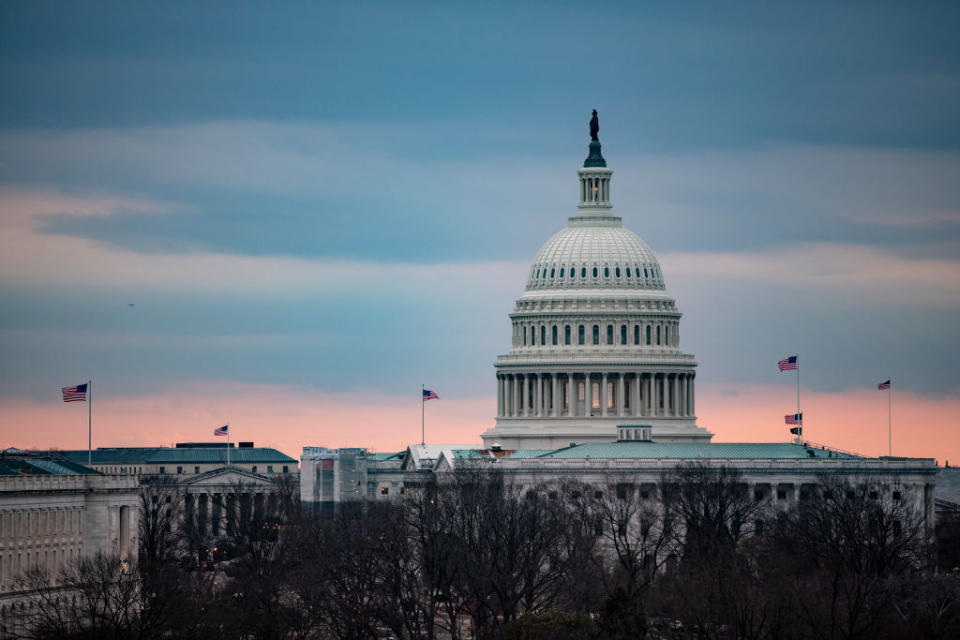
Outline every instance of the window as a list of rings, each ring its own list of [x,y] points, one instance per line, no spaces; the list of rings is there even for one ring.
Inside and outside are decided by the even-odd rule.
[[[200,468],[199,466],[195,466],[194,468],[194,472],[195,474],[199,474],[200,472]]]
[[[670,344],[670,325],[666,325],[665,328],[665,334],[664,343],[668,345]]]
[[[178,466],[177,469],[177,474],[182,474],[183,470],[183,468],[182,466]]]
[[[649,277],[648,269],[645,266],[644,268],[644,277],[647,278]]]
[[[608,325],[606,333],[606,342],[608,345],[612,345],[614,341],[613,329],[613,325]]]
[[[585,381],[581,380],[578,383],[578,401],[585,401]]]
[[[564,268],[562,267],[560,268],[559,277],[562,278],[564,277]]]
[[[621,329],[621,335],[620,342],[622,345],[626,345],[628,341],[627,338],[627,326],[622,324]]]
[[[268,473],[273,473],[273,467],[272,465],[268,465],[267,470]]]
[[[289,469],[287,465],[283,465],[282,470],[283,473],[288,473],[289,471]]]
[[[586,276],[586,269],[587,268],[583,267],[581,269],[581,278],[585,278]]]
[[[251,467],[251,471],[255,473],[257,472],[257,466],[255,465]]]
[[[527,331],[526,327],[523,327],[523,345],[526,346],[527,344]]]
[[[604,267],[604,276],[605,278],[609,278],[610,276],[610,272],[609,267]]]
[[[656,329],[656,344],[659,345],[661,344],[661,327],[658,325]]]
[[[596,278],[598,277],[598,269],[597,267],[593,267],[593,277]]]
[[[554,278],[555,274],[555,268],[551,268],[550,273],[550,278]]]
[[[634,345],[639,345],[640,343],[640,329],[639,325],[635,325],[634,328]]]
[[[531,345],[536,345],[536,328],[531,326],[530,331],[530,337]]]
[[[593,344],[598,346],[599,342],[599,325],[593,325]]]
[[[651,329],[650,325],[646,325],[646,345],[651,345]]]
[[[539,278],[540,274],[540,269],[538,268],[536,272],[535,278]]]
[[[600,409],[600,381],[591,381],[591,391],[592,395],[591,402],[591,409]]]
[[[558,328],[555,324],[552,328],[552,343],[555,347],[558,343]]]
[[[585,329],[584,325],[580,325],[578,333],[578,345],[585,345]]]
[[[389,488],[387,487],[382,487],[380,490],[381,495],[388,495],[389,493]]]
[[[541,325],[540,332],[540,344],[545,346],[546,342],[546,330],[545,326]]]
[[[615,406],[615,385],[614,381],[610,380],[607,383],[607,408],[612,410]]]
[[[630,405],[629,381],[625,376],[623,379],[623,390],[624,408],[629,409]]]
[[[620,267],[616,267],[615,272],[616,279],[621,277],[621,271]]]
[[[159,474],[164,474],[165,472],[165,468],[164,466],[160,466],[159,469]]]
[[[566,325],[564,331],[564,341],[565,345],[571,345],[571,329],[570,325]]]
[[[631,271],[630,267],[626,267],[626,276],[627,278],[631,278]]]

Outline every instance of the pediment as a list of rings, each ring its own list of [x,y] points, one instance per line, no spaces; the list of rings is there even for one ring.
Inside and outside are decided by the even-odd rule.
[[[189,488],[219,487],[217,488],[232,487],[241,484],[245,487],[256,487],[275,488],[275,483],[269,477],[237,468],[221,468],[191,477],[179,483]]]

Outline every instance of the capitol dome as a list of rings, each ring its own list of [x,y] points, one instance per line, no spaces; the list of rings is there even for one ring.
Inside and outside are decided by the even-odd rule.
[[[510,316],[512,327],[512,349],[497,359],[497,424],[482,435],[485,443],[511,449],[550,449],[576,443],[615,441],[622,433],[639,434],[658,442],[710,441],[712,434],[696,425],[694,382],[697,362],[680,349],[680,312],[667,292],[659,263],[649,246],[611,213],[610,188],[613,171],[608,168],[596,136],[589,144],[589,155],[578,172],[580,201],[576,215],[567,219],[567,227],[551,236],[537,253],[528,272],[526,287]]]
[[[620,219],[610,216],[610,221],[581,223],[579,217],[571,219],[570,226],[551,237],[537,253],[528,276],[527,291],[554,288],[615,288],[664,290],[664,284],[658,261],[649,247],[641,238],[621,225]]]

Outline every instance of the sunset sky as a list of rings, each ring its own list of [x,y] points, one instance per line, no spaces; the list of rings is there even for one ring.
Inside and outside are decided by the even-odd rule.
[[[887,397],[875,385],[893,380],[894,454],[960,460],[960,2],[888,3],[523,3],[153,3],[0,3],[0,447],[86,447],[87,406],[61,403],[60,387],[93,379],[94,446],[154,445],[213,439],[211,430],[229,421],[234,436],[299,457],[303,445],[366,446],[385,452],[419,440],[421,383],[442,398],[427,405],[427,440],[475,444],[496,414],[494,360],[510,346],[509,314],[537,249],[577,211],[576,171],[586,154],[590,109],[599,110],[604,155],[613,171],[613,211],[652,247],[682,313],[680,346],[697,357],[697,420],[721,441],[786,441],[784,414],[795,411],[795,374],[777,372],[778,359],[799,353],[806,436],[818,442],[876,456],[887,451]]]

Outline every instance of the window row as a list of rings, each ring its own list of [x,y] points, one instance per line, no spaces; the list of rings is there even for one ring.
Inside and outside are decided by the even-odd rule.
[[[82,517],[80,509],[74,508],[67,509],[0,511],[0,537],[15,537],[29,535],[52,535],[60,533],[77,533],[81,531]]]
[[[608,345],[657,346],[678,346],[678,334],[675,323],[642,324],[620,324],[618,330],[615,324],[607,324],[604,329],[600,324],[588,325],[530,325],[515,329],[514,346],[546,346],[573,345],[587,345],[589,332],[589,344],[596,345],[604,344]],[[619,333],[619,340],[615,341],[616,334]]]
[[[604,278],[625,279],[639,281],[643,279],[658,281],[662,280],[662,276],[657,265],[638,265],[622,267],[616,264],[612,269],[609,265],[588,267],[564,266],[553,266],[537,267],[532,275],[532,279],[539,282],[556,279],[571,281],[575,279],[584,280],[590,278],[595,279]]]

